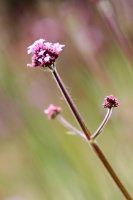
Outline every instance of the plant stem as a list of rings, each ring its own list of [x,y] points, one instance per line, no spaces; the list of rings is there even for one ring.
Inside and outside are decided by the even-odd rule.
[[[86,126],[79,113],[77,109],[69,95],[59,75],[57,72],[56,68],[53,70],[51,70],[52,73],[57,83],[57,84],[59,87],[69,107],[76,119],[81,128],[86,136],[88,140],[90,140],[90,136],[91,136],[90,132]]]
[[[131,196],[123,184],[120,180],[115,172],[107,160],[100,148],[98,144],[94,141],[94,142],[91,143],[91,146],[99,158],[106,169],[109,173],[112,178],[122,193],[125,197],[125,199],[129,200],[133,200]]]
[[[104,127],[108,121],[112,113],[112,108],[108,108],[107,112],[104,119],[101,124],[98,128],[92,136],[91,134],[91,139],[94,139],[92,140],[96,139],[96,138],[102,131]]]
[[[96,154],[106,169],[107,171],[110,175],[120,190],[123,195],[125,196],[126,200],[132,200],[132,198],[127,190],[120,180],[115,172],[105,157],[102,151],[98,145],[93,139],[91,141],[91,134],[89,130],[88,130],[79,113],[73,102],[68,93],[57,71],[56,70],[56,66],[53,71],[53,68],[51,71],[57,83],[57,84],[61,91],[67,103],[73,114],[77,120],[78,123],[83,131],[85,135],[88,140],[89,143]]]
[[[60,115],[58,115],[57,118],[60,123],[69,130],[73,132],[75,135],[79,136],[83,139],[86,140],[86,138],[84,134],[73,126],[66,120]],[[104,127],[108,121],[112,113],[112,108],[108,108],[107,112],[104,119],[101,124],[98,128],[92,136],[91,134],[91,140],[94,139],[92,140],[96,139],[97,135],[98,137],[99,135],[102,131]]]
[[[84,133],[80,131],[73,126],[60,115],[58,115],[57,118],[60,123],[69,130],[75,133],[75,135],[77,135],[81,137],[83,139],[88,141],[85,135],[86,134],[82,134]]]
[[[111,172],[110,173],[111,178],[112,177],[116,184],[117,184],[118,188],[121,188],[121,190],[126,198],[129,199],[130,199],[130,197],[128,193],[125,189],[125,188],[122,183],[121,183],[119,179],[116,175],[116,174],[108,162],[101,150],[97,143],[92,141],[89,142],[91,143],[89,143],[99,158],[102,162],[107,171]],[[77,135],[78,135],[83,138],[83,139],[87,141],[85,135],[84,136],[82,132],[78,130],[69,123],[61,116],[59,115],[57,118],[60,123],[68,129],[72,131]],[[109,108],[109,110],[107,114],[111,112]]]

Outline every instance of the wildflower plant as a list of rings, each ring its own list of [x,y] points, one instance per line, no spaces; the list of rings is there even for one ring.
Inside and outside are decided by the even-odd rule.
[[[118,101],[113,95],[109,95],[105,98],[103,103],[103,107],[107,109],[107,112],[102,122],[98,128],[94,133],[91,133],[84,122],[84,121],[74,103],[64,85],[57,71],[56,67],[55,62],[59,55],[65,45],[64,45],[57,43],[52,44],[52,43],[47,42],[46,43],[44,39],[40,39],[36,41],[32,44],[32,45],[28,47],[27,53],[29,54],[33,54],[31,64],[27,64],[28,67],[35,67],[40,66],[41,68],[45,68],[47,67],[52,74],[61,92],[69,107],[81,130],[76,129],[76,128],[63,118],[62,113],[62,108],[51,104],[48,108],[44,110],[44,113],[48,115],[48,119],[54,119],[56,118],[61,124],[67,128],[69,132],[75,135],[79,136],[87,142],[88,142],[94,151],[96,155],[100,160],[107,171],[114,181],[121,192],[124,196],[126,200],[131,200],[133,199],[115,172],[102,151],[96,140],[97,138],[100,134],[107,123],[112,113],[112,109],[119,106],[119,102]]]

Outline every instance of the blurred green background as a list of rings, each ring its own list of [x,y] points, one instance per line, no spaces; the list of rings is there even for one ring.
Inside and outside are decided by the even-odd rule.
[[[121,106],[114,110],[110,120],[106,126],[102,135],[98,138],[98,142],[106,156],[118,175],[129,191],[133,196],[133,185],[132,181],[133,177],[133,112],[133,63],[122,50],[117,40],[112,33],[101,11],[100,2],[79,0],[67,1],[8,0],[0,1],[0,28],[1,32],[0,37],[0,145],[0,200],[66,200],[89,200],[120,200],[124,199],[119,190],[111,179],[90,147],[80,138],[66,134],[67,130],[55,120],[49,121],[43,112],[51,103],[63,107],[63,116],[70,122],[78,128],[76,123],[50,73],[39,68],[29,68],[25,66],[31,62],[31,56],[27,55],[27,47],[37,39],[43,38],[50,42],[59,42],[66,45],[57,60],[57,69],[89,129],[92,133],[96,130],[106,113],[106,109],[102,108],[103,99],[107,95],[112,94],[117,97]],[[133,50],[133,14],[132,10],[133,4],[133,0],[110,0],[111,5],[114,13],[113,15],[117,21],[127,41],[131,46],[131,53]],[[110,19],[111,8],[105,4],[104,7],[107,11],[107,17]]]

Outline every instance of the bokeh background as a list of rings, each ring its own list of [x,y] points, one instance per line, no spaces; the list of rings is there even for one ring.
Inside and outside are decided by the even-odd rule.
[[[119,190],[111,179],[90,147],[83,140],[78,137],[66,134],[67,130],[56,120],[49,121],[43,112],[51,103],[63,107],[63,115],[69,122],[78,127],[59,90],[49,71],[38,68],[28,68],[26,65],[31,62],[31,56],[27,54],[27,47],[37,39],[43,38],[50,42],[59,42],[66,45],[57,60],[57,65],[58,71],[62,78],[76,105],[84,119],[89,129],[92,133],[96,130],[107,111],[101,106],[106,95],[112,94],[117,97],[121,106],[114,110],[110,120],[106,126],[101,136],[97,140],[107,158],[129,191],[133,195],[133,111],[133,62],[132,58],[133,46],[133,0],[101,0],[97,1],[91,0],[54,0],[47,1],[35,0],[1,0],[0,3],[0,200],[80,200],[90,199],[91,200],[120,200],[124,199]]]

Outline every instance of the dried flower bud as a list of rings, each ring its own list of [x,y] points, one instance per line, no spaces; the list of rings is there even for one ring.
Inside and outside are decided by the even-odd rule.
[[[104,100],[103,104],[104,108],[108,108],[117,107],[119,106],[119,102],[118,101],[113,95],[108,95],[110,96],[107,96]]]
[[[59,54],[62,50],[62,48],[66,45],[62,45],[58,43],[51,44],[53,43],[45,42],[45,40],[44,39],[40,39],[36,41],[33,44],[27,48],[28,49],[27,52],[28,54],[32,53],[33,55],[32,59],[32,63],[31,64],[27,64],[27,66],[31,67],[35,67],[39,66],[44,67],[49,67],[54,64],[55,61],[59,55]]]
[[[60,107],[55,106],[51,104],[50,105],[45,111],[44,109],[44,113],[48,115],[48,119],[53,119],[59,114],[62,112],[62,108]]]

